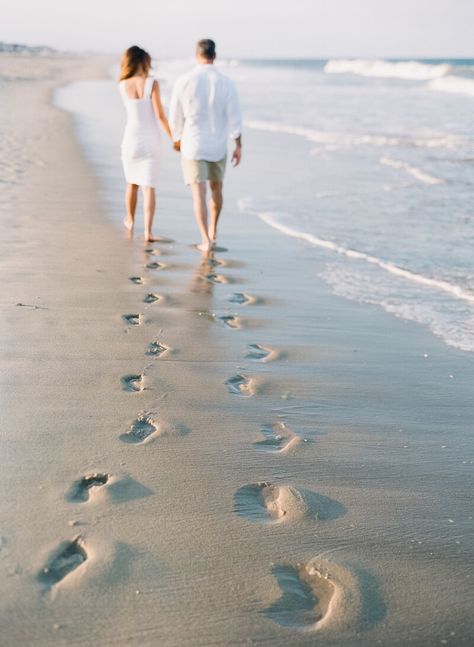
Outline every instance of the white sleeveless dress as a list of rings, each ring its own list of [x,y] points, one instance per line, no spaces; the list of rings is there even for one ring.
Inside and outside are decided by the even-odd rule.
[[[158,183],[160,152],[160,133],[159,124],[154,111],[151,98],[154,79],[149,76],[145,82],[143,99],[132,99],[125,92],[125,81],[119,82],[119,88],[127,113],[127,121],[121,145],[121,156],[126,182],[144,187],[156,187]]]

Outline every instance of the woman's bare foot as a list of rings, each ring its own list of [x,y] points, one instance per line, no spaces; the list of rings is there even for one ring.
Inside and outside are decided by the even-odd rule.
[[[160,242],[160,238],[157,238],[150,234],[149,235],[145,235],[144,239],[146,243]]]
[[[123,223],[126,229],[130,232],[134,231],[133,230],[134,224],[134,220],[128,215],[124,218]]]

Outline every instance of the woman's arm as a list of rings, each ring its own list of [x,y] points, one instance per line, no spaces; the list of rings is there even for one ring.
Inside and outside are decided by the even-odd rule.
[[[181,147],[181,141],[185,120],[182,105],[180,98],[180,83],[178,80],[174,85],[171,97],[169,112],[169,120],[172,133],[173,145],[174,150],[179,152]]]
[[[153,107],[157,118],[160,122],[163,128],[170,138],[172,138],[171,132],[167,118],[164,110],[162,105],[158,81],[155,80],[153,83],[152,91],[151,95]]]

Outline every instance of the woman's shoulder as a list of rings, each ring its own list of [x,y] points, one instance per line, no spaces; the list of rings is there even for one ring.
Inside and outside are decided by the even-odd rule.
[[[153,76],[148,76],[146,82],[146,86],[149,92],[151,96],[151,94],[155,88],[159,89],[159,82],[157,78]]]

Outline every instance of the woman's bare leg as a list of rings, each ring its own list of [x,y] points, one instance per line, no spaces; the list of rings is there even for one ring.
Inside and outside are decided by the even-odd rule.
[[[152,228],[156,204],[155,192],[155,188],[151,187],[143,187],[144,209],[144,220],[145,228],[144,237],[146,242],[153,242],[154,238],[153,239]]]
[[[125,201],[126,211],[126,215],[124,219],[124,224],[128,231],[132,232],[134,225],[138,193],[138,185],[128,183],[126,188]]]

